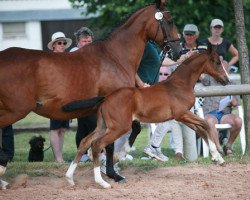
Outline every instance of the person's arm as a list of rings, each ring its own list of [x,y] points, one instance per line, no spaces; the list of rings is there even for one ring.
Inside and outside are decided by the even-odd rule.
[[[180,64],[179,63],[174,61],[167,57],[165,57],[162,63],[162,66],[167,67],[174,65]]]
[[[197,50],[189,50],[186,54],[182,55],[181,56],[177,61],[179,64],[183,62],[187,59],[193,55],[197,53],[199,53],[199,51]]]
[[[139,77],[137,73],[136,73],[135,77],[136,85],[139,87],[147,87],[151,85],[148,84],[143,82],[140,77]]]
[[[238,58],[238,51],[233,45],[232,43],[229,49],[229,51],[232,56],[231,60],[228,62],[229,66],[231,66],[235,64],[238,60],[239,56]]]

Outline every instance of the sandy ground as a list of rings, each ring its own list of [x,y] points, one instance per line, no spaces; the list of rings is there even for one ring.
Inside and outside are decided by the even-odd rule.
[[[150,199],[154,200],[158,199],[167,200],[167,199],[174,200],[192,200],[219,200],[250,200],[250,165],[242,164],[228,164],[224,167],[213,165],[208,165],[190,164],[183,166],[154,169],[146,172],[138,171],[132,168],[128,168],[121,171],[122,175],[126,176],[127,182],[123,184],[119,184],[114,182],[105,176],[102,177],[107,181],[112,184],[112,189],[103,189],[94,183],[93,176],[93,172],[91,168],[77,169],[75,174],[75,178],[77,185],[73,187],[68,186],[63,176],[63,172],[58,171],[49,177],[29,177],[22,175],[13,182],[10,189],[0,191],[0,200],[28,200],[32,199],[36,200],[50,200],[54,199],[67,200],[79,199],[86,200],[108,200],[113,199],[126,200],[130,199],[137,200],[141,199],[146,200]]]

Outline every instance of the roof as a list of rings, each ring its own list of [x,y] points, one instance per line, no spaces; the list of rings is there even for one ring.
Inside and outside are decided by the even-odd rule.
[[[0,11],[0,22],[12,22],[31,21],[46,21],[65,20],[86,19],[91,18],[96,16],[98,16],[93,14],[87,15],[83,15],[84,10],[82,9],[53,9],[49,10],[32,10],[12,11]]]

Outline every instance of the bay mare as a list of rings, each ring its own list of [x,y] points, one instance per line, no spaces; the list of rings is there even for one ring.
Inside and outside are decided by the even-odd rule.
[[[183,123],[192,129],[208,143],[212,155],[212,159],[220,164],[225,162],[217,150],[215,145],[218,138],[213,134],[211,129],[207,122],[190,111],[195,102],[194,87],[199,78],[202,73],[206,73],[210,75],[218,81],[225,85],[229,82],[227,74],[220,61],[219,55],[209,46],[207,51],[193,56],[179,66],[169,78],[148,88],[122,88],[104,98],[104,102],[100,104],[97,114],[98,116],[97,128],[89,135],[81,141],[76,157],[72,162],[66,174],[67,179],[70,184],[74,185],[73,175],[79,161],[83,153],[90,147],[92,148],[93,156],[95,182],[105,188],[109,188],[112,186],[101,178],[100,167],[98,156],[100,152],[106,145],[110,144],[123,135],[131,128],[132,119],[147,123],[158,123],[173,119]]]
[[[62,120],[77,118],[96,112],[96,108],[71,112],[65,112],[61,109],[64,104],[80,99],[86,99],[102,95],[106,95],[122,87],[129,86],[133,87],[135,83],[135,74],[138,68],[146,43],[149,39],[153,39],[160,45],[166,44],[171,46],[177,56],[180,50],[180,45],[178,41],[169,42],[178,39],[178,31],[171,18],[171,14],[165,9],[165,0],[157,0],[157,5],[153,4],[140,9],[131,15],[125,23],[119,27],[104,41],[94,43],[71,53],[57,53],[19,48],[10,48],[0,52],[0,127],[4,127],[17,121],[23,118],[32,111],[47,118]],[[107,170],[107,175],[113,178],[117,181],[124,179],[112,170]],[[107,155],[107,166],[113,166],[113,160]],[[157,19],[154,17],[157,12]],[[160,12],[163,16],[161,20]],[[110,152],[112,155],[112,148]]]

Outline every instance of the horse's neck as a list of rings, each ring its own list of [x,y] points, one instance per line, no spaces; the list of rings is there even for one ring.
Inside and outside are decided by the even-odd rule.
[[[205,54],[201,55],[197,58],[198,55],[195,56],[191,58],[179,66],[173,74],[173,80],[179,80],[179,82],[181,82],[186,86],[184,87],[189,86],[193,88],[197,82],[200,76],[203,71],[204,66],[203,66],[207,59]]]
[[[144,50],[147,40],[148,40],[147,35],[145,30],[146,24],[149,20],[150,16],[151,18],[155,15],[150,15],[146,13],[144,8],[135,13],[120,27],[112,33],[110,37],[105,43],[107,49],[113,57],[117,59],[117,61],[121,62],[123,67],[132,67],[136,72],[139,66]]]

